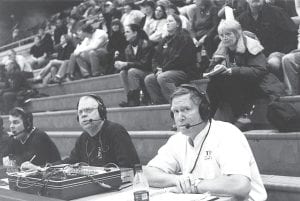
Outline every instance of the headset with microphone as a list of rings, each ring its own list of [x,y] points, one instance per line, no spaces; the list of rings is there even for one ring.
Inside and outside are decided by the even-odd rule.
[[[209,120],[211,119],[211,112],[210,105],[205,93],[201,91],[199,91],[197,87],[193,85],[189,84],[183,84],[178,87],[187,89],[191,91],[200,98],[201,102],[200,102],[198,110],[202,121],[195,124],[190,124],[188,123],[184,125],[183,125],[179,127],[184,127],[187,129],[189,129],[198,125],[205,123]],[[174,119],[174,112],[173,114],[172,110],[170,114],[172,119]]]
[[[17,135],[25,131],[28,133],[32,131],[33,127],[33,116],[31,112],[28,112],[23,109],[24,108],[18,107],[16,107],[12,109],[10,113],[11,114],[14,116],[15,116],[15,114],[19,116],[20,115],[23,122],[24,128],[25,129],[16,133],[12,133],[15,135]]]
[[[94,94],[88,94],[90,95],[86,95],[86,97],[90,97],[94,99],[98,104],[98,111],[100,118],[101,119],[89,119],[84,122],[88,122],[91,123],[95,121],[99,121],[106,120],[107,118],[107,113],[106,106],[105,106],[103,101],[101,97]],[[80,99],[77,104],[77,107],[76,108],[78,109]],[[79,117],[77,114],[77,121],[79,121]]]

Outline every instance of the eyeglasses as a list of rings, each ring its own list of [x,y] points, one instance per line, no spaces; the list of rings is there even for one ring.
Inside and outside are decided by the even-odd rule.
[[[92,113],[95,109],[98,109],[98,107],[91,107],[89,108],[85,108],[78,110],[78,115],[82,115],[84,113],[88,114]]]

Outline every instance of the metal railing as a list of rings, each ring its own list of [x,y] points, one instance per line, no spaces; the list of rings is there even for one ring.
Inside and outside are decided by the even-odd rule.
[[[32,35],[32,36],[19,40],[15,42],[10,43],[6,45],[0,47],[0,52],[1,52],[14,48],[18,47],[34,42],[34,39],[36,35]]]

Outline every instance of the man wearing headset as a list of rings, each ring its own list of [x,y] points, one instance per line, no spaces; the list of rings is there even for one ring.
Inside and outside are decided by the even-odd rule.
[[[171,95],[171,115],[174,119],[177,127],[178,133],[170,137],[167,143],[159,150],[157,155],[149,162],[145,169],[145,173],[151,186],[156,187],[171,187],[170,190],[174,192],[185,193],[200,193],[209,192],[213,194],[224,194],[232,196],[238,200],[261,201],[266,200],[267,195],[260,176],[259,171],[251,150],[246,139],[241,131],[230,123],[213,120],[210,116],[210,106],[205,94],[201,92],[193,85],[182,85]]]
[[[116,123],[107,120],[106,108],[103,101],[99,96],[92,94],[81,97],[77,106],[77,118],[81,127],[84,131],[77,140],[74,148],[71,152],[70,156],[62,162],[71,164],[83,162],[93,166],[104,166],[108,163],[114,163],[120,167],[133,167],[135,164],[140,163],[137,153],[128,133],[124,127]]]
[[[21,165],[21,169],[33,169],[33,167],[46,165],[47,163],[51,163],[60,160],[60,155],[58,149],[54,143],[46,133],[42,131],[37,128],[33,127],[33,114],[19,107],[14,107],[9,113],[9,118],[10,128],[12,135],[13,139],[10,144],[8,154],[14,158],[18,166]]]

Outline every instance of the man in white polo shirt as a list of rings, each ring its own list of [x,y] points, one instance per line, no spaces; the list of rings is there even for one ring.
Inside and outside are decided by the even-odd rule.
[[[260,176],[256,162],[248,143],[242,132],[232,124],[211,119],[209,103],[204,93],[200,92],[194,85],[182,85],[171,95],[171,115],[174,119],[179,132],[171,137],[165,145],[161,147],[157,155],[148,164],[145,169],[145,173],[151,186],[156,187],[174,187],[172,191],[183,193],[200,193],[209,192],[213,194],[224,194],[232,196],[238,200],[259,201],[266,201],[267,195]]]

